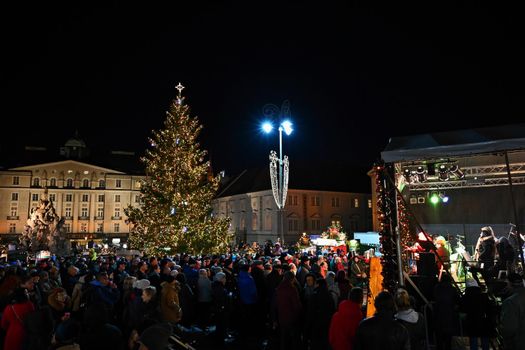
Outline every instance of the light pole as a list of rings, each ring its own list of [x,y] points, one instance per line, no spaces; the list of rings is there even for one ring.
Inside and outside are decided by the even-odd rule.
[[[282,136],[283,130],[288,136],[293,132],[292,123],[287,119],[282,119],[289,115],[289,102],[285,101],[281,109],[272,104],[265,105],[263,110],[266,117],[275,116],[278,112],[281,122],[278,128],[279,134],[279,158],[277,158],[276,152],[272,150],[269,155],[270,165],[270,175],[272,191],[278,210],[278,236],[281,240],[281,244],[284,244],[284,208],[286,201],[288,187],[289,171],[289,164],[288,157],[282,155]],[[262,124],[262,130],[268,134],[274,129],[272,122],[267,121]]]

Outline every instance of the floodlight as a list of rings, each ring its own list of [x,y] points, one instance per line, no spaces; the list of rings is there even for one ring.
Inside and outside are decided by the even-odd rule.
[[[459,179],[463,179],[465,176],[465,174],[461,170],[457,164],[453,164],[450,168],[449,171],[450,173]]]
[[[436,204],[439,202],[439,196],[435,193],[433,193],[430,198],[430,202],[435,205]]]

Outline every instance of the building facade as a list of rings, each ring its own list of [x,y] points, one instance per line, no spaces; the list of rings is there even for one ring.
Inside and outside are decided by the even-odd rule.
[[[129,232],[124,210],[129,205],[139,205],[141,181],[145,176],[127,174],[123,172],[74,160],[65,160],[56,162],[17,167],[0,171],[0,237],[12,241],[23,231],[32,207],[36,207],[41,196],[46,189],[58,215],[65,218],[65,228],[72,240],[99,240],[105,238],[126,238]]]
[[[289,189],[284,210],[284,236],[285,242],[296,242],[300,236],[304,232],[310,235],[319,235],[333,223],[338,222],[348,234],[359,231],[370,231],[372,224],[371,195],[363,193],[358,193]],[[234,233],[237,241],[254,242],[263,243],[267,240],[276,241],[279,231],[279,216],[277,208],[271,189],[216,197],[213,203],[214,214],[220,217],[230,217],[230,233]]]

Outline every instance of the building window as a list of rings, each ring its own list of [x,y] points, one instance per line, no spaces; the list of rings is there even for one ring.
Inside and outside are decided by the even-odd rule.
[[[88,188],[90,187],[89,182],[89,180],[88,179],[84,179],[82,185],[83,188]]]
[[[296,219],[289,219],[288,222],[288,231],[298,231],[298,220]]]
[[[97,217],[102,218],[103,218],[104,214],[104,209],[103,207],[99,207],[98,209],[97,207]]]
[[[240,228],[241,230],[245,230],[246,226],[245,223],[245,219],[244,215],[243,215],[240,220]]]
[[[35,193],[33,193],[32,196],[32,201],[38,201],[39,199],[39,194]]]
[[[70,207],[66,207],[65,209],[64,216],[67,217],[71,217],[72,215],[72,208]]]
[[[96,232],[100,232],[99,233],[103,232],[103,225],[102,223],[98,223],[97,225]]]
[[[115,187],[117,188],[121,188],[122,186],[121,180],[120,179],[116,179],[118,180],[115,180]]]
[[[340,202],[338,197],[333,197],[332,200],[332,207],[338,207],[340,206]]]
[[[356,198],[354,200],[354,207],[357,208],[359,207],[359,200],[360,199]]]
[[[87,217],[88,215],[88,208],[86,207],[82,207],[81,210],[81,217]]]
[[[65,225],[64,223],[64,228],[66,233],[70,233],[71,231],[71,225],[70,223],[66,223]]]
[[[120,218],[120,209],[121,208],[117,207],[115,208],[114,209],[114,217],[116,218]]]
[[[56,194],[50,194],[49,196],[49,200],[53,202],[57,201],[56,200]]]
[[[33,187],[39,187],[40,185],[40,179],[38,178],[34,178],[33,181]]]
[[[12,184],[15,185],[19,185],[19,176],[13,176],[12,180]]]
[[[10,223],[9,226],[9,233],[16,233],[16,224],[14,223]]]
[[[272,230],[272,218],[271,214],[266,214],[265,216],[265,220],[264,224],[265,228],[264,229],[268,231],[271,230]]]
[[[98,202],[104,202],[104,195],[102,194],[100,195],[98,195]]]
[[[120,232],[120,225],[119,223],[115,223],[114,226],[114,232],[116,233]]]
[[[256,213],[253,213],[252,216],[252,231],[257,231],[258,229],[258,218]]]
[[[320,197],[318,196],[315,196],[311,197],[311,206],[320,206]]]
[[[88,202],[89,200],[89,195],[87,194],[82,194],[82,202]]]
[[[19,194],[17,193],[12,193],[11,196],[11,200],[14,201],[18,201],[19,197]]]
[[[115,201],[114,199],[115,203],[119,203],[120,201],[120,197],[122,196],[118,195],[115,195]]]
[[[72,202],[72,194],[66,194],[65,199],[66,202]]]
[[[87,223],[81,223],[80,226],[80,232],[85,233],[87,232]]]
[[[372,208],[372,200],[370,199],[368,199],[368,208]]]
[[[50,181],[50,187],[54,187],[58,186],[56,184],[56,178],[51,178]]]
[[[18,216],[18,209],[16,205],[12,205],[14,206],[11,206],[11,208],[10,212],[12,217],[14,217]]]
[[[66,181],[66,187],[71,188],[73,187],[73,179],[69,178]]]
[[[101,188],[105,188],[105,181],[103,180],[99,180],[99,184],[98,187]]]
[[[320,220],[318,219],[314,219],[312,220],[311,221],[311,229],[314,230],[320,230]]]
[[[287,204],[290,205],[297,206],[297,196],[289,196],[287,200]]]
[[[135,203],[140,203],[140,195],[135,195]]]

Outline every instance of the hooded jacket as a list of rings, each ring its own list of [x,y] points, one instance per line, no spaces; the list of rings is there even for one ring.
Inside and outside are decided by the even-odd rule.
[[[338,311],[332,316],[329,332],[329,341],[333,350],[349,350],[353,349],[353,344],[357,328],[360,322],[363,318],[363,314],[361,310],[361,305],[355,302],[347,300],[343,300],[339,305]]]
[[[395,314],[395,319],[404,326],[407,330],[410,336],[410,342],[412,350],[422,349],[422,342],[425,337],[425,323],[424,316],[412,309],[402,310]]]

